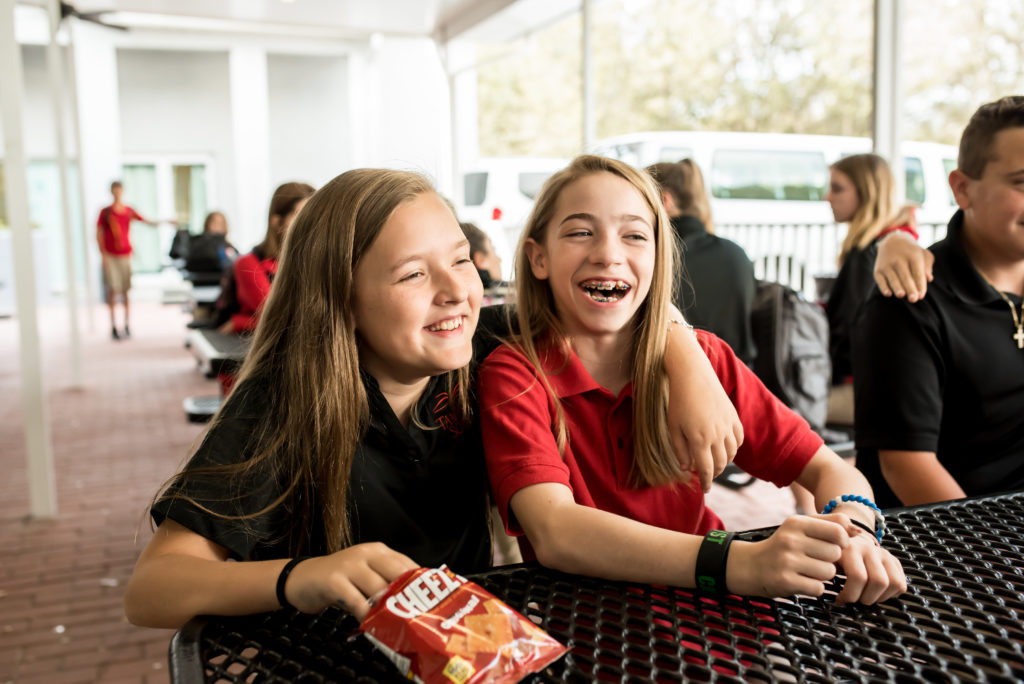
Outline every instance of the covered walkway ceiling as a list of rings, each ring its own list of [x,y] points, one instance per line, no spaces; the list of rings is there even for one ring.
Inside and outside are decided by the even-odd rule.
[[[581,6],[581,0],[74,0],[68,4],[81,15],[94,16],[100,21],[137,30],[152,29],[198,33],[210,32],[300,36],[358,41],[369,40],[375,35],[434,38],[440,44],[459,37],[472,37],[498,41],[527,32]],[[18,0],[19,5],[45,7],[48,0]]]

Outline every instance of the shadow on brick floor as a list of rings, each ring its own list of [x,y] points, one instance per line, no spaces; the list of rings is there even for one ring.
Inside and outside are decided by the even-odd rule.
[[[122,591],[139,552],[151,533],[145,513],[150,498],[186,457],[202,427],[186,421],[181,402],[186,396],[217,393],[216,383],[201,376],[184,344],[186,316],[177,306],[143,302],[133,305],[132,339],[116,342],[110,340],[103,310],[93,311],[94,331],[82,324],[83,389],[72,389],[66,313],[62,308],[41,309],[39,318],[49,423],[51,428],[59,512],[54,519],[30,519],[19,370],[17,319],[0,319],[0,466],[4,475],[0,487],[0,683],[131,682],[153,684],[168,682],[166,653],[171,631],[136,628],[122,618]],[[787,492],[762,483],[736,492],[717,487],[710,494],[711,505],[731,528],[746,528],[775,524],[792,511],[792,499]]]

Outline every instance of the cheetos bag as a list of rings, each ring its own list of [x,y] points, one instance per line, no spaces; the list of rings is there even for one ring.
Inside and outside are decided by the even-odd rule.
[[[390,584],[383,594],[375,599],[374,604],[359,628],[371,642],[391,659],[407,678],[426,684],[510,684],[542,669],[563,655],[567,649],[491,593],[442,566],[436,569],[421,568],[407,572]]]

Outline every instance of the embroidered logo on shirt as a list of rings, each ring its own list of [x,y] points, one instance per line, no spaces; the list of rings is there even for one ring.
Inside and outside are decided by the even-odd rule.
[[[450,397],[449,392],[442,392],[435,396],[433,407],[433,413],[436,421],[443,429],[455,435],[460,435],[463,431],[460,425],[460,422],[454,412],[451,399],[457,397],[459,392],[459,385],[455,385]]]

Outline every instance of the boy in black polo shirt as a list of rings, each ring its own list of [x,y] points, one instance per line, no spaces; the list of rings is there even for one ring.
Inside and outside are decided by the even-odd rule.
[[[876,291],[864,306],[854,336],[853,356],[855,377],[857,464],[871,482],[879,506],[912,505],[1000,491],[1024,488],[1024,188],[1024,96],[1011,96],[980,107],[971,119],[962,136],[957,167],[948,178],[960,210],[951,218],[946,238],[932,246],[935,276],[927,297],[916,303],[883,297]]]

